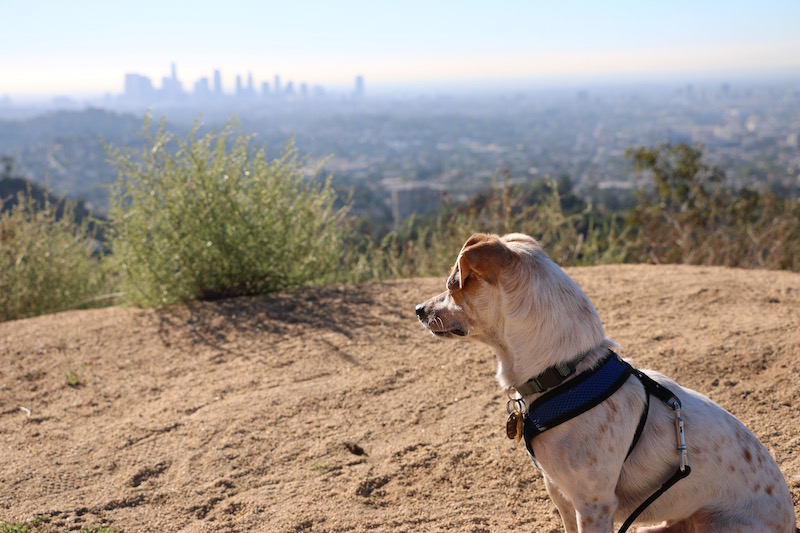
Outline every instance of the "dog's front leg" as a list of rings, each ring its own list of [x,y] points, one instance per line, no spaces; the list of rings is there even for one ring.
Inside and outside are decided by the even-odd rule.
[[[616,498],[611,501],[600,501],[583,504],[576,507],[577,520],[579,533],[613,533],[613,516],[617,506]]]
[[[562,519],[566,533],[613,533],[613,517],[618,504],[616,497],[612,495],[608,501],[595,497],[574,503],[567,497],[563,493],[548,475],[544,473],[545,486],[550,497],[555,504]]]
[[[550,478],[546,474],[544,475],[545,487],[550,497],[556,506],[562,519],[566,533],[578,533],[577,516],[575,508],[572,504],[562,493]]]

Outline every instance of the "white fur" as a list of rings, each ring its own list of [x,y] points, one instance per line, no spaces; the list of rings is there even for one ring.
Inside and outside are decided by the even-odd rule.
[[[514,259],[503,266],[496,282],[487,282],[471,272],[457,285],[417,307],[421,322],[442,338],[462,336],[494,346],[498,362],[497,380],[503,388],[523,383],[553,365],[589,351],[577,372],[592,368],[616,344],[605,335],[598,313],[587,296],[569,276],[548,258],[536,241],[527,235],[509,234],[500,240]],[[611,533],[615,522],[620,523],[676,471],[678,460],[673,412],[653,397],[645,430],[629,459],[625,458],[646,400],[643,386],[632,376],[613,396],[586,413],[536,437],[533,446],[548,492],[559,510],[567,533]],[[646,372],[674,392],[682,403],[691,474],[671,488],[642,514],[637,523],[662,523],[657,526],[638,529],[638,533],[743,532],[796,533],[791,497],[780,469],[760,442],[741,422],[705,396],[682,387],[657,372]],[[497,245],[497,236],[477,236],[487,242]],[[538,396],[526,397],[528,405]]]

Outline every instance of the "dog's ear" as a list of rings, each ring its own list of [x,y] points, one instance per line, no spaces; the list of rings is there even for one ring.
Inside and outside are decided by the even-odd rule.
[[[447,282],[447,287],[452,290],[457,288],[462,289],[468,276],[473,272],[490,283],[496,284],[501,271],[512,259],[511,251],[505,246],[497,236],[485,234],[474,234],[463,246],[456,263]]]
[[[446,284],[448,290],[457,290],[463,288],[464,281],[469,273],[469,268],[467,264],[462,265],[460,254],[448,277]]]

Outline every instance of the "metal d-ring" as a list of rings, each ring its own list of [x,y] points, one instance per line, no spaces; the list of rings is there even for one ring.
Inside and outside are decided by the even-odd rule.
[[[525,413],[526,406],[524,400],[521,398],[511,398],[507,403],[507,413],[511,414],[514,412]]]

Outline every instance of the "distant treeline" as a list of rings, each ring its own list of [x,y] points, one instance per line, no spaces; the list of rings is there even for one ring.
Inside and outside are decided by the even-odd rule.
[[[306,179],[303,160],[290,141],[280,156],[271,159],[235,127],[202,134],[198,127],[182,138],[146,122],[143,129],[145,147],[139,151],[106,147],[119,176],[111,194],[108,220],[94,221],[75,205],[7,178],[1,184],[16,187],[13,193],[4,192],[0,228],[0,321],[67,309],[125,302],[143,306],[163,306],[191,300],[245,295],[315,284],[346,283],[398,277],[445,276],[463,242],[474,232],[524,232],[536,237],[554,260],[563,265],[635,262],[719,265],[800,271],[800,199],[780,197],[768,190],[734,189],[726,185],[723,171],[704,162],[701,148],[682,144],[631,148],[626,155],[648,183],[618,209],[599,208],[575,193],[569,178],[510,186],[510,175],[500,175],[492,189],[476,195],[464,204],[450,204],[434,216],[409,218],[399,229],[378,231],[349,215],[327,179]],[[107,253],[97,254],[97,230],[104,230]]]

